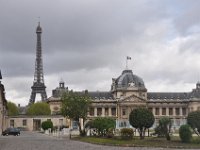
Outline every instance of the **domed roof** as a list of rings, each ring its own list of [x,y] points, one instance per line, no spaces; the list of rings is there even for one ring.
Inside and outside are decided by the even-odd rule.
[[[116,84],[117,88],[126,88],[132,86],[136,87],[145,88],[144,82],[142,78],[138,77],[138,76],[133,74],[132,70],[124,70],[120,76],[116,79]]]

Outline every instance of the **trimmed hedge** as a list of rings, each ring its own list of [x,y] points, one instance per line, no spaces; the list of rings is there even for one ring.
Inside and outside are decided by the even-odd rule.
[[[47,130],[47,129],[51,128],[51,131],[53,129],[53,125],[52,121],[48,120],[43,122],[42,123],[42,128],[43,130]]]
[[[190,126],[186,124],[187,125],[182,125],[179,129],[179,134],[180,138],[183,143],[189,143],[191,141],[192,137],[192,133],[190,129]]]
[[[122,140],[123,139],[132,139],[133,137],[133,133],[134,133],[132,128],[122,128],[120,132]]]

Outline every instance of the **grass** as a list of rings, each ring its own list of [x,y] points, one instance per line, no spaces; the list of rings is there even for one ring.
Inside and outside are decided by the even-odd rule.
[[[131,140],[122,140],[122,139],[118,137],[114,138],[110,138],[94,137],[75,137],[72,139],[77,140],[84,142],[92,143],[95,144],[106,145],[121,146],[125,146],[142,147],[154,147],[171,148],[183,148],[181,149],[190,148],[200,148],[200,138],[198,137],[193,137],[191,143],[182,143],[179,138],[174,136],[175,137],[171,137],[171,141],[167,141],[165,138],[151,137],[145,137],[145,139],[141,140],[140,141],[139,137],[135,137]]]

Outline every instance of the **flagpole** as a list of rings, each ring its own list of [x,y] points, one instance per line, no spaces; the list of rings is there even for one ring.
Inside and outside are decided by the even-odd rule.
[[[131,60],[131,58],[132,57],[128,56],[126,58],[126,68],[128,71],[128,60]]]
[[[126,71],[128,69],[128,65],[127,58],[126,59]]]

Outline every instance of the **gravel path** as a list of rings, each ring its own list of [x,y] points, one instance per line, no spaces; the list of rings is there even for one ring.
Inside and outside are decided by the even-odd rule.
[[[147,148],[127,147],[120,147],[106,146],[90,144],[77,141],[70,140],[67,138],[58,138],[45,135],[41,134],[42,133],[26,132],[22,132],[20,136],[0,136],[0,150],[148,150],[165,150],[167,149],[159,148]]]

